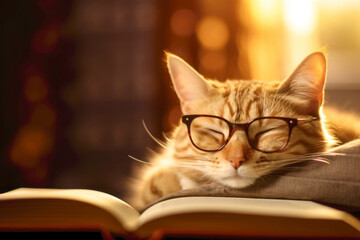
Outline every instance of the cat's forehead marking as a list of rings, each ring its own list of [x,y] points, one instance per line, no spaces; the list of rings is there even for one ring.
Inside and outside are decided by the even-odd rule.
[[[228,80],[224,82],[211,82],[212,87],[220,94],[222,100],[216,100],[212,106],[217,106],[214,114],[221,116],[231,121],[240,123],[247,122],[257,117],[261,117],[269,114],[269,109],[267,109],[269,104],[274,102],[274,97],[277,96],[277,90],[280,83],[274,82],[267,82],[252,80]]]
[[[262,82],[246,80],[239,80],[234,82],[232,86],[232,90],[233,94],[229,95],[228,104],[225,106],[229,107],[229,112],[231,112],[230,107],[231,105],[233,114],[232,113],[230,117],[232,121],[239,122],[246,122],[254,118],[262,116],[263,108],[263,103],[262,99],[265,95],[266,87]]]

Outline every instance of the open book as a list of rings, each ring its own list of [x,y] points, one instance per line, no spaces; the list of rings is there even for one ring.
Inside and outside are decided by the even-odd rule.
[[[350,214],[309,201],[265,199],[222,197],[187,197],[168,199],[157,203],[148,208],[141,214],[131,206],[123,201],[108,194],[92,190],[70,190],[21,188],[0,195],[0,231],[50,231],[94,230],[102,232],[104,237],[110,239],[114,236],[129,236],[133,238],[146,238],[166,235],[183,236],[205,235],[210,236],[276,237],[360,237],[360,222]]]

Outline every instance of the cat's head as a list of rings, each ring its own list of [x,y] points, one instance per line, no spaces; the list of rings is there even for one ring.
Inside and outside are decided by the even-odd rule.
[[[305,158],[306,154],[324,151],[328,145],[330,138],[323,126],[321,119],[321,108],[324,98],[323,93],[326,74],[326,56],[321,52],[315,52],[304,59],[290,76],[283,82],[272,82],[249,80],[228,80],[224,82],[207,80],[180,58],[171,54],[167,54],[168,69],[177,95],[180,101],[182,113],[190,116],[184,118],[174,135],[173,141],[173,158],[178,161],[180,166],[189,166],[208,178],[232,187],[245,187],[253,183],[256,179],[282,167],[298,161]],[[278,117],[273,119],[263,119],[263,117]],[[258,119],[255,123],[250,121]]]

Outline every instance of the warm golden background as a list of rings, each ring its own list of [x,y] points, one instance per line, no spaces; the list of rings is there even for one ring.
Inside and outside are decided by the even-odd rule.
[[[172,89],[164,60],[164,50],[174,53],[183,58],[207,77],[222,80],[229,78],[238,78],[271,80],[284,79],[307,54],[324,46],[328,47],[328,78],[326,94],[327,103],[360,113],[360,1],[354,0],[165,0],[38,0],[20,1],[6,0],[0,2],[0,70],[1,110],[0,125],[1,129],[0,192],[23,186],[39,187],[86,188],[101,190],[122,197],[124,193],[124,185],[132,167],[140,164],[130,159],[128,155],[145,160],[149,148],[158,149],[141,125],[143,119],[156,137],[162,138],[162,132],[168,133],[181,115],[176,97]]]

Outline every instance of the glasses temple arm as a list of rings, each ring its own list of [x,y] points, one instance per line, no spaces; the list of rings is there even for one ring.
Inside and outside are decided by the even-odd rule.
[[[320,118],[318,117],[311,117],[309,118],[299,118],[297,119],[298,123],[298,125],[300,125],[312,122],[313,121],[320,120]]]

